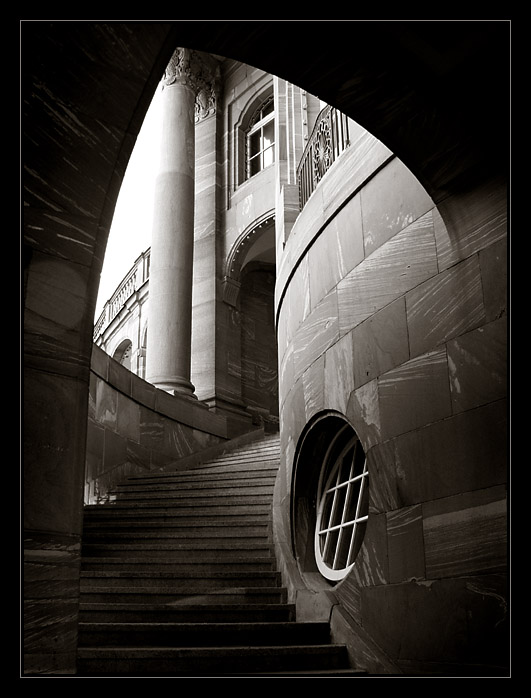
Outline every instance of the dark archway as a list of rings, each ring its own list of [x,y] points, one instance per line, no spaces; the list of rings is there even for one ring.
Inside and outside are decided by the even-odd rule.
[[[438,206],[452,235],[459,239],[461,227],[482,226],[492,215],[486,192],[505,192],[508,159],[509,67],[509,22],[282,21],[70,22],[27,21],[22,23],[22,120],[24,231],[24,526],[28,561],[26,607],[28,629],[26,673],[75,673],[79,551],[92,327],[100,273],[115,203],[130,154],[154,91],[174,48],[179,45],[234,58],[276,74],[305,89],[348,114],[389,147],[416,176]]]

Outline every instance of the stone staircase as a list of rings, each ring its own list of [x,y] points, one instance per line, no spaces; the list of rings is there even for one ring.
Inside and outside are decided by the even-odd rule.
[[[248,676],[355,676],[361,673],[349,667],[346,647],[331,643],[328,622],[296,622],[295,607],[289,603],[276,568],[271,529],[272,494],[279,463],[279,436],[272,435],[184,471],[156,473],[132,477],[116,489],[112,503],[85,507],[82,557],[78,665],[78,676],[173,676],[177,677]]]

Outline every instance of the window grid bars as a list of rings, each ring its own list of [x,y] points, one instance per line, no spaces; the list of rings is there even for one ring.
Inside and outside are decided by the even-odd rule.
[[[345,518],[348,512],[351,494],[352,492],[352,480],[357,446],[356,442],[354,449],[349,471],[349,477],[347,485],[347,491],[345,496],[345,500],[341,518],[341,521],[336,548],[332,568],[337,569],[340,554],[342,546],[343,539],[345,532]],[[341,464],[338,469],[341,473],[342,464]]]
[[[335,487],[331,488],[328,492],[334,492],[333,497],[333,501],[332,505],[328,519],[328,529],[326,533],[325,541],[323,549],[323,559],[326,559],[330,543],[330,538],[329,534],[330,530],[330,523],[335,520],[335,514],[337,507],[337,498],[339,489],[338,484],[341,474],[341,467],[339,467],[336,478],[336,483]],[[328,491],[325,495],[324,500],[325,502]]]
[[[347,565],[348,567],[352,562],[354,550],[354,545],[356,541],[356,528],[358,524],[368,520],[368,516],[366,515],[362,517],[359,516],[360,508],[363,500],[364,492],[364,488],[368,474],[366,460],[364,461],[364,467],[360,484],[360,489],[356,507],[356,511],[352,534],[347,559]]]
[[[337,474],[334,485],[324,491],[322,501],[325,502],[327,496],[334,494],[326,528],[319,529],[318,535],[325,537],[322,553],[322,559],[326,560],[332,538],[329,534],[339,530],[339,535],[337,540],[332,569],[337,570],[342,540],[345,530],[352,525],[352,531],[346,565],[347,567],[351,564],[355,541],[356,525],[369,519],[367,515],[359,517],[359,513],[363,495],[365,482],[368,475],[366,460],[362,474],[353,477],[358,445],[357,440],[351,462],[348,481],[340,482],[342,467],[342,459],[352,444],[348,444],[337,459]],[[360,481],[360,489],[356,505],[356,511],[354,519],[345,521],[349,508],[353,482]],[[340,524],[331,525],[335,519],[338,502],[338,491],[346,487],[347,489]]]

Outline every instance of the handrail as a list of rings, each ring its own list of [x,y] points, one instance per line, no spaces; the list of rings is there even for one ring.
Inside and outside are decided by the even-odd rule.
[[[133,266],[127,273],[118,286],[109,300],[105,303],[104,308],[94,325],[93,338],[94,342],[101,335],[106,328],[119,313],[124,306],[126,302],[135,292],[139,288],[149,279],[150,255],[150,248],[138,257]]]
[[[348,122],[348,118],[336,109],[328,105],[319,113],[311,135],[306,145],[297,169],[297,175],[299,186],[299,206],[301,210],[326,172],[337,158],[350,144]]]

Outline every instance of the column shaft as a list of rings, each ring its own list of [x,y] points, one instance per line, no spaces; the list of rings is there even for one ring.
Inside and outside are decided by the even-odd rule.
[[[191,345],[192,289],[194,230],[194,190],[195,146],[194,125],[195,93],[188,84],[174,83],[163,88],[163,118],[160,168],[156,183],[150,269],[149,305],[146,380],[165,390],[192,396],[195,389],[190,381]]]

